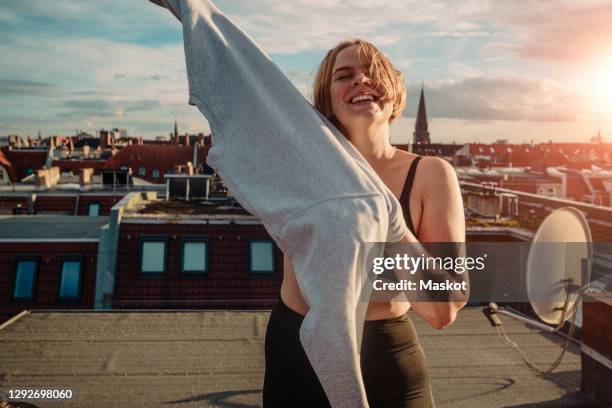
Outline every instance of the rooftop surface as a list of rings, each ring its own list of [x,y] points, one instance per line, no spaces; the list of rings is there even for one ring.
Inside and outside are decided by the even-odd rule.
[[[226,198],[206,201],[202,200],[187,201],[181,200],[171,200],[167,201],[163,199],[151,200],[144,200],[139,202],[127,209],[124,214],[123,222],[129,222],[128,219],[152,219],[167,220],[171,222],[181,221],[208,220],[232,220],[237,222],[260,223],[258,219],[238,204]]]
[[[63,387],[72,389],[75,395],[71,403],[50,403],[43,406],[98,407],[121,406],[164,407],[259,407],[261,403],[264,363],[263,346],[269,311],[198,311],[194,312],[32,312],[0,330],[0,384],[5,388]],[[553,373],[539,374],[526,366],[516,352],[501,343],[479,308],[465,308],[451,327],[441,331],[431,328],[421,318],[410,312],[428,361],[434,397],[438,407],[602,407],[579,392],[581,369],[579,346],[571,344],[562,363]],[[507,333],[537,365],[549,367],[561,350],[563,339],[502,316]]]
[[[96,217],[90,216],[20,215],[22,216],[0,216],[0,239],[8,239],[12,240],[25,239],[98,239],[100,234],[100,227],[108,222],[108,216],[100,216]]]

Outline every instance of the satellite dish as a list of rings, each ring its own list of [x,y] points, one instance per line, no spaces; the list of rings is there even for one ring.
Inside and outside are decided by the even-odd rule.
[[[572,338],[578,313],[579,300],[590,285],[591,266],[593,253],[591,232],[583,213],[572,207],[566,207],[555,210],[547,216],[538,229],[530,246],[526,269],[526,286],[528,298],[535,313],[544,323],[529,318],[498,307],[494,302],[482,310],[492,326],[496,328],[500,340],[507,345],[515,348],[530,367],[542,372],[551,372],[559,366],[568,347],[570,341],[578,342]],[[498,314],[506,315],[551,333],[556,333],[566,338],[565,346],[553,364],[545,371],[529,360],[516,343],[508,338]],[[560,331],[564,324],[571,317],[572,321],[568,335]]]
[[[581,290],[590,282],[592,255],[593,251],[591,232],[583,213],[572,207],[564,207],[556,210],[547,216],[538,229],[533,239],[529,252],[526,269],[526,286],[528,298],[535,313],[543,322],[553,325],[562,325],[572,314],[568,312],[576,307],[576,300]]]

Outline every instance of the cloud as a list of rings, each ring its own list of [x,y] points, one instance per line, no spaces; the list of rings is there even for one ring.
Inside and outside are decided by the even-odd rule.
[[[59,90],[56,84],[45,82],[41,82],[25,80],[16,80],[0,79],[0,96],[40,96],[51,97],[56,96]]]
[[[562,84],[556,81],[524,78],[503,78],[473,77],[462,80],[446,80],[426,84],[425,93],[427,112],[429,117],[449,118],[476,121],[489,121],[494,120],[505,121],[562,122],[575,120],[584,112],[579,103],[580,95],[574,93]],[[420,84],[407,87],[410,98],[410,108],[404,112],[404,116],[414,119],[420,91]]]
[[[594,58],[603,52],[610,52],[610,40],[612,36],[612,4],[593,0],[577,2],[568,0],[531,0],[518,2],[501,2],[489,3],[488,7],[469,18],[486,20],[500,31],[505,33],[503,41],[497,38],[488,45],[489,50],[511,54],[522,59],[550,61],[562,63],[583,63]]]
[[[168,18],[159,8],[146,1],[128,2],[121,0],[105,0],[101,2],[65,0],[54,0],[52,6],[45,0],[0,2],[0,20],[4,23],[0,30],[2,37],[10,40],[28,34],[55,38],[62,37],[69,40],[77,32],[81,38],[93,38],[104,36],[109,39],[134,42],[148,42],[152,37],[159,41],[163,41],[163,37],[157,37],[160,32],[169,33],[168,29],[179,32],[180,26],[168,24]],[[171,35],[167,37],[172,40],[176,39],[176,35]]]
[[[437,0],[429,2],[414,2],[408,4],[391,0],[354,0],[349,2],[335,1],[327,1],[315,2],[303,0],[288,2],[277,0],[263,0],[256,2],[244,2],[239,9],[230,1],[219,2],[219,6],[223,10],[271,54],[292,54],[307,50],[324,50],[347,38],[363,37],[381,46],[400,43],[407,41],[406,32],[400,26],[404,24],[413,24],[436,20],[445,9],[441,1]]]
[[[80,99],[78,100],[69,100],[63,101],[62,106],[66,108],[77,109],[77,110],[86,111],[110,109],[112,106],[110,102],[106,100],[98,99],[89,100],[87,99]]]
[[[115,116],[119,118],[125,117],[127,113],[140,112],[148,112],[157,110],[160,106],[159,101],[154,99],[128,100],[96,99],[75,99],[73,100],[66,100],[61,103],[61,106],[71,110],[58,113],[57,117],[76,118],[82,118],[90,116],[105,117]]]
[[[612,4],[609,4],[580,10],[576,10],[571,13],[564,14],[553,20],[535,27],[531,31],[529,41],[513,48],[518,56],[527,58],[544,59],[560,62],[584,63],[597,57],[603,51],[612,53],[611,43],[612,39]]]
[[[170,76],[166,75],[156,74],[151,74],[144,79],[146,79],[158,81],[168,79],[170,79]]]

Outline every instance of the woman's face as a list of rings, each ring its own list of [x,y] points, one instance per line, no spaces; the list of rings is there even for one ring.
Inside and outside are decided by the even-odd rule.
[[[336,58],[333,69],[330,89],[331,103],[334,115],[343,129],[348,132],[347,136],[360,127],[367,127],[377,123],[388,123],[394,108],[391,102],[381,100],[381,88],[375,86],[374,81],[368,77],[367,70],[363,65],[357,45],[352,45],[339,52]]]

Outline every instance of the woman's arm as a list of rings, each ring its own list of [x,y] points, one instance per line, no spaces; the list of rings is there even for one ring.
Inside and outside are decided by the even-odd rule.
[[[453,168],[446,160],[435,157],[425,157],[420,164],[420,172],[427,178],[422,195],[422,204],[423,210],[418,231],[418,239],[411,232],[404,238],[403,242],[416,243],[420,242],[425,243],[437,242],[446,243],[452,242],[465,243],[465,218],[462,197],[456,174]],[[455,320],[457,312],[467,304],[467,300],[440,302],[431,302],[415,301],[410,303],[415,312],[435,328],[441,329],[449,325]]]

